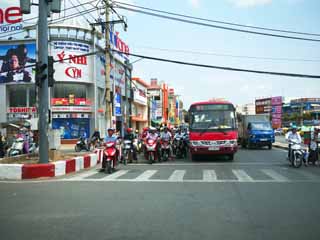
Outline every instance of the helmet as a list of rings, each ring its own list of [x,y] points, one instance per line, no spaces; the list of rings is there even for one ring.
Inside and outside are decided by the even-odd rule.
[[[108,133],[110,131],[113,131],[114,133],[115,129],[110,127],[110,128],[107,129]]]
[[[291,127],[294,131],[294,129],[297,130],[297,126],[294,124],[293,123]]]
[[[147,127],[143,128],[143,131],[148,131],[149,129],[150,128]]]
[[[126,129],[127,133],[131,133],[132,132],[132,128],[128,128]]]
[[[149,130],[151,132],[155,132],[157,129],[153,127],[150,127]]]

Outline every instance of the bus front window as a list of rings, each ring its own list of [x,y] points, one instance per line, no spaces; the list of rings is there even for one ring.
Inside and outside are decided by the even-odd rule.
[[[196,112],[192,112],[191,119],[191,123],[190,127],[193,129],[233,129],[236,127],[235,120],[235,115],[233,111],[194,111]]]

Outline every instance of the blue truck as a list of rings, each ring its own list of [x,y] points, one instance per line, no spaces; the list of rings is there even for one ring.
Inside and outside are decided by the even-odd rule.
[[[239,132],[238,136],[239,138],[238,140],[242,147],[246,148],[257,147],[262,147],[266,146],[270,149],[272,149],[272,144],[275,140],[275,135],[270,122],[269,115],[265,114],[261,114],[257,115],[242,115],[238,123]]]

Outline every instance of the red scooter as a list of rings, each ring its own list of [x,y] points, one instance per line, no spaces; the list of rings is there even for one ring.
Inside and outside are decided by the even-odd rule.
[[[161,143],[161,157],[163,161],[168,161],[170,154],[170,142],[167,140],[162,140]]]
[[[103,157],[102,168],[105,169],[106,172],[110,174],[114,171],[117,163],[117,154],[116,143],[114,142],[108,142],[104,144],[105,146]]]
[[[147,159],[151,165],[156,159],[157,157],[157,147],[158,143],[157,139],[152,139],[148,138],[150,139],[146,139],[146,153]]]

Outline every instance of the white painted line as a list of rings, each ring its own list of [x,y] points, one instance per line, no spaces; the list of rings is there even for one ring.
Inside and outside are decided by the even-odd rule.
[[[261,162],[232,162],[232,163],[225,161],[227,162],[221,162],[217,163],[213,162],[203,163],[205,162],[191,163],[155,163],[151,165],[154,166],[214,166],[218,165],[225,166],[246,165],[280,165],[282,164],[281,160],[280,162],[276,161],[270,162],[271,161]],[[150,164],[148,163],[133,163],[129,165],[132,166],[150,166]]]
[[[289,180],[288,178],[280,174],[279,174],[273,170],[269,169],[262,169],[261,171],[273,179],[278,182],[288,182]]]
[[[74,175],[76,176],[74,176],[67,179],[76,180],[80,180],[98,173],[96,169],[91,170],[87,171]]]
[[[177,182],[183,181],[184,176],[186,172],[186,170],[175,170],[171,175],[168,180],[168,181],[172,181]]]
[[[233,174],[237,177],[238,181],[243,182],[250,182],[255,181],[243,170],[232,170]]]
[[[57,161],[53,163],[55,166],[55,174],[56,178],[58,176],[62,176],[66,174],[66,161]]]
[[[157,171],[158,170],[147,170],[145,171],[140,175],[133,180],[140,181],[148,181],[150,177],[151,178]]]
[[[21,180],[22,178],[22,168],[23,164],[0,164],[0,179],[8,179]]]
[[[120,170],[110,175],[105,176],[107,177],[99,178],[102,180],[116,180],[117,178],[122,176],[128,173],[130,171],[128,170]]]
[[[210,182],[217,181],[217,176],[215,170],[203,170],[203,181],[206,182]]]

